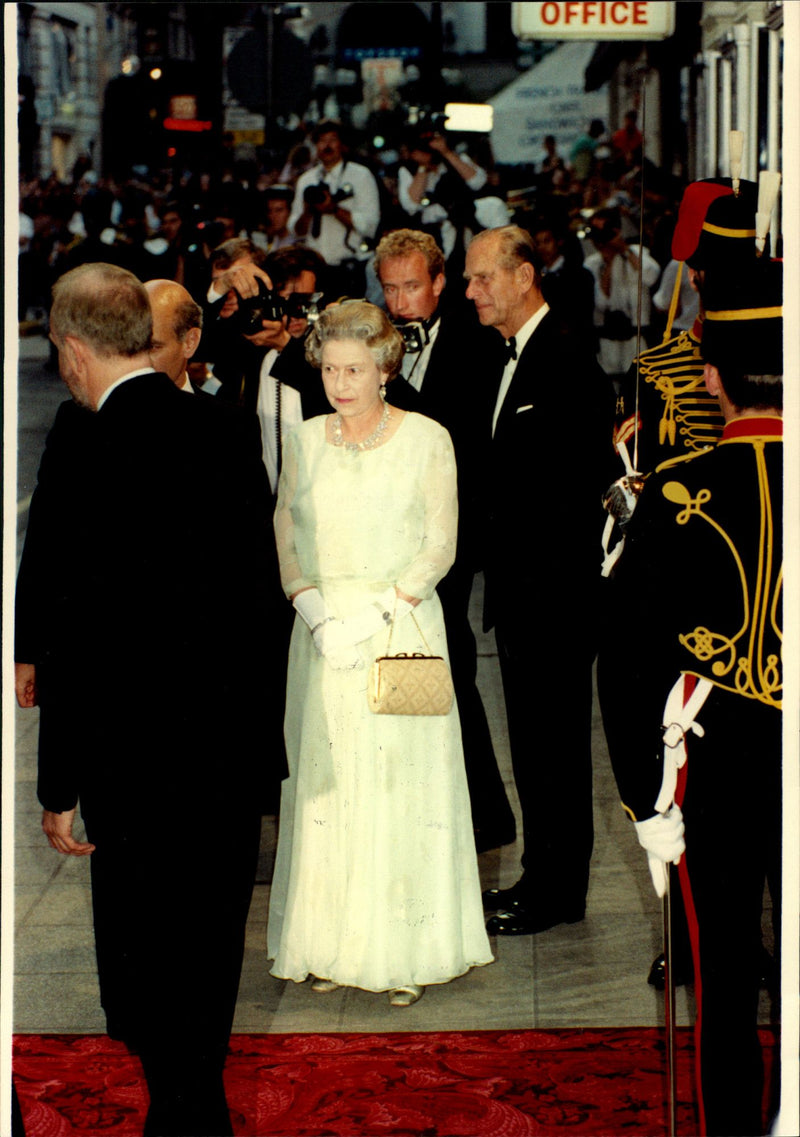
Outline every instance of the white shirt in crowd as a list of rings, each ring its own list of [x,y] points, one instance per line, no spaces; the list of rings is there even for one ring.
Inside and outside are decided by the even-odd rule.
[[[353,258],[365,259],[369,254],[358,249],[363,238],[373,239],[380,220],[380,205],[377,184],[373,175],[365,166],[348,160],[340,162],[327,172],[321,164],[316,165],[301,175],[297,182],[293,206],[287,227],[293,233],[303,211],[304,193],[307,188],[324,182],[333,196],[343,186],[352,186],[353,195],[341,201],[341,207],[350,212],[354,228],[349,233],[346,227],[332,214],[321,215],[320,236],[314,237],[310,228],[305,236],[297,238],[319,253],[329,265],[338,265]]]
[[[291,429],[302,421],[302,408],[300,394],[295,388],[282,383],[271,375],[271,369],[279,354],[273,347],[265,356],[261,366],[259,388],[256,408],[261,427],[262,443],[262,454],[273,494],[277,493],[279,470],[278,409],[280,398],[280,438],[284,438]]]

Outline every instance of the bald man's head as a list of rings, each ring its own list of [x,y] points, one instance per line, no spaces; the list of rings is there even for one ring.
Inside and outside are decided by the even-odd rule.
[[[200,342],[202,325],[202,310],[183,286],[171,280],[151,280],[144,285],[149,297],[153,321],[153,340],[150,354],[154,368],[167,374],[178,387],[183,387],[186,381],[186,369],[188,361],[194,354]]]

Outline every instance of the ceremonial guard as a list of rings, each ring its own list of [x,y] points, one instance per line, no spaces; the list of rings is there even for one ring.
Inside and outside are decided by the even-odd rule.
[[[625,636],[607,635],[600,657],[599,682],[609,750],[621,796],[647,854],[658,894],[665,893],[667,864],[677,862],[692,943],[695,983],[700,1134],[748,1135],[764,1133],[762,1060],[757,1030],[764,881],[770,882],[776,947],[779,943],[781,828],[782,368],[781,265],[764,259],[743,274],[708,273],[705,290],[706,315],[702,343],[707,390],[718,401],[726,424],[717,446],[666,462],[649,476],[627,529],[626,544],[613,580],[624,600],[627,626],[637,629],[636,651]]]
[[[754,239],[758,201],[756,183],[729,178],[699,181],[689,185],[683,195],[672,240],[672,255],[679,268],[663,343],[642,352],[632,366],[618,399],[615,444],[627,473],[634,469],[646,474],[671,458],[697,453],[718,442],[725,422],[717,398],[709,393],[705,383],[701,340],[705,315],[703,298],[707,272],[734,275],[748,273],[756,262],[758,253]],[[684,912],[679,900],[673,904],[673,982],[680,985],[691,979],[692,967]],[[670,335],[682,273],[686,271],[699,299],[699,311],[692,328]],[[609,519],[604,537],[606,576],[622,551],[621,528]],[[664,953],[659,953],[649,968],[648,983],[663,990],[665,978]]]
[[[748,271],[756,257],[755,238],[757,191],[755,183],[727,178],[690,183],[683,196],[672,241],[672,255],[687,273],[700,301],[698,317],[691,328],[671,336],[674,309],[670,309],[663,343],[641,352],[628,375],[618,402],[616,437],[617,446],[624,442],[638,470],[647,473],[669,458],[698,452],[719,440],[725,423],[717,400],[707,392],[703,377],[704,363],[700,348],[704,317],[703,286],[707,269],[733,273]],[[638,411],[638,434],[635,459],[632,450]]]

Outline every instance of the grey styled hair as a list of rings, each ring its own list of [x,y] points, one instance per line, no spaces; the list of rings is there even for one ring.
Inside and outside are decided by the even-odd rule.
[[[351,340],[365,344],[372,354],[378,369],[386,373],[389,379],[393,378],[399,370],[404,352],[403,338],[381,309],[363,299],[344,302],[324,310],[314,325],[306,341],[305,352],[308,363],[317,368],[321,368],[322,349],[326,343],[334,341]]]
[[[536,253],[531,233],[517,225],[506,225],[496,228],[483,230],[476,234],[470,245],[492,238],[497,239],[498,253],[498,266],[511,272],[521,264],[528,263],[533,267],[535,285],[540,288],[541,278]]]
[[[77,267],[62,275],[53,286],[50,325],[55,339],[60,340],[69,335],[85,341],[97,355],[105,357],[132,357],[149,350],[152,336],[152,318],[148,294],[143,285],[134,274],[118,266],[101,262],[91,262]]]

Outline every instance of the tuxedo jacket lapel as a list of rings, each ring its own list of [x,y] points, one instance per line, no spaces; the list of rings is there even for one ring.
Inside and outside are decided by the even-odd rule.
[[[537,395],[540,391],[540,380],[550,384],[558,373],[558,358],[557,337],[553,334],[556,327],[552,312],[547,312],[528,340],[519,356],[513,376],[499,415],[494,435],[495,439],[504,432],[517,415],[534,414],[537,404]]]
[[[538,330],[531,337],[517,360],[517,364],[499,414],[494,433],[495,440],[502,436],[515,417],[520,406],[535,403],[532,396],[535,349],[534,345]],[[500,385],[499,381],[495,390],[495,402]]]

